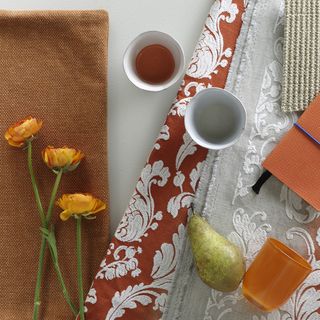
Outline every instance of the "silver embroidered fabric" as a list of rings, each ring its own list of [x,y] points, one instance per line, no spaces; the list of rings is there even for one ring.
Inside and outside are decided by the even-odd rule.
[[[245,133],[234,147],[218,152],[210,151],[204,164],[199,186],[195,201],[195,209],[206,217],[215,230],[226,236],[241,248],[248,267],[268,236],[273,236],[297,250],[309,260],[315,270],[285,305],[269,314],[262,312],[245,300],[241,292],[241,287],[233,293],[224,294],[211,289],[201,282],[195,270],[188,240],[186,239],[175,275],[174,285],[162,320],[173,320],[177,319],[190,320],[311,320],[320,319],[320,293],[315,287],[320,285],[320,262],[317,258],[320,242],[320,231],[318,238],[310,231],[319,214],[275,178],[271,178],[262,188],[260,195],[255,195],[250,189],[262,172],[261,163],[296,119],[296,114],[292,113],[287,114],[281,111],[282,78],[283,65],[284,5],[281,0],[250,0],[244,18],[244,22],[230,71],[226,87],[243,101],[247,111],[248,119]]]

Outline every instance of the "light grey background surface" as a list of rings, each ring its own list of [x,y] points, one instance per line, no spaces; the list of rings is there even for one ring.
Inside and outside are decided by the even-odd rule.
[[[140,33],[149,30],[159,30],[169,33],[180,42],[185,52],[187,64],[188,63],[203,26],[206,17],[213,0],[71,0],[0,0],[0,9],[28,10],[43,9],[106,9],[109,13],[110,22],[109,39],[109,48],[108,99],[108,124],[109,166],[110,207],[111,221],[111,234],[115,230],[125,210],[138,178],[173,100],[179,87],[179,83],[165,91],[160,93],[148,93],[134,87],[125,76],[122,67],[122,58],[125,48],[134,37]]]

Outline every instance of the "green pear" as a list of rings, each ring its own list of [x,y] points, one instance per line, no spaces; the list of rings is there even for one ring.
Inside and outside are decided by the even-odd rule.
[[[213,289],[224,292],[230,292],[237,289],[244,275],[245,271],[244,258],[239,248],[214,230],[205,219],[195,213],[191,218],[188,225],[188,233],[190,240],[193,254],[198,273],[203,282]]]

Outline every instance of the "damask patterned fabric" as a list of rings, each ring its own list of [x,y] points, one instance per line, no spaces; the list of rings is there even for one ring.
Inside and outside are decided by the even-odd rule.
[[[226,236],[241,248],[248,267],[269,235],[277,238],[299,252],[309,261],[313,268],[313,272],[297,290],[285,305],[270,313],[261,312],[247,301],[241,293],[241,287],[234,292],[225,294],[212,290],[202,283],[196,273],[188,241],[184,243],[167,309],[163,320],[189,319],[206,320],[320,320],[320,214],[274,177],[269,179],[257,196],[251,189],[263,171],[261,163],[298,118],[294,113],[285,113],[281,111],[284,19],[284,5],[282,0],[250,0],[246,12],[243,25],[225,87],[240,98],[246,107],[248,117],[245,133],[235,146],[217,153],[209,152],[201,178],[195,201],[196,210],[203,213],[215,230]]]
[[[205,88],[214,86],[224,87],[241,25],[245,5],[244,0],[216,0],[211,9],[203,31],[177,97],[162,128],[158,139],[142,173],[128,207],[96,276],[86,300],[86,320],[141,319],[160,319],[167,307],[168,293],[171,289],[177,264],[185,237],[185,226],[189,209],[196,190],[207,151],[197,146],[185,132],[184,123],[184,115],[187,104],[196,93]]]

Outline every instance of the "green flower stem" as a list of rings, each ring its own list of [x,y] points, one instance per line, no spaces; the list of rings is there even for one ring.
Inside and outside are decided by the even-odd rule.
[[[34,297],[34,305],[33,316],[33,320],[37,320],[38,318],[39,308],[41,303],[40,300],[40,294],[41,284],[43,272],[43,266],[44,258],[46,247],[46,239],[43,237],[42,236],[41,245],[39,258],[38,267],[38,271],[37,275],[35,292]]]
[[[33,320],[37,320],[38,318],[39,308],[41,303],[40,300],[41,280],[42,282],[44,256],[46,248],[46,239],[42,236],[39,258],[38,267],[38,271],[36,280],[36,284],[34,296],[34,301]],[[46,224],[46,220],[38,189],[33,169],[32,160],[32,143],[30,140],[27,144],[28,154],[27,159],[28,163],[28,167],[31,179],[33,189],[35,198],[39,213],[42,225],[45,226]]]
[[[70,307],[71,310],[75,316],[77,315],[77,311],[72,302],[64,281],[64,279],[57,258],[52,251],[51,249],[50,251],[51,255],[54,265],[55,270],[62,289],[62,291],[66,301]],[[57,174],[56,178],[51,195],[46,218],[47,226],[50,224],[53,208],[55,202],[56,196],[61,180],[63,173],[63,169],[60,169],[58,173]]]
[[[61,286],[63,295],[64,295],[65,299],[75,317],[77,315],[77,311],[71,300],[70,296],[66,287],[62,273],[59,264],[57,256],[56,256],[50,248],[50,251],[54,266],[57,276]],[[46,224],[47,222],[46,228],[50,224],[53,208],[55,201],[57,193],[61,180],[63,173],[63,169],[60,169],[58,173],[57,174],[55,182],[53,187],[49,204],[46,219]],[[58,250],[55,247],[56,251]]]
[[[76,240],[77,252],[77,272],[78,286],[79,302],[79,306],[80,310],[79,312],[80,316],[80,320],[85,320],[84,315],[84,301],[83,290],[82,269],[82,260],[81,239],[81,215],[78,215],[76,221],[76,234],[77,242]]]
[[[52,192],[49,204],[47,215],[45,216],[38,189],[33,169],[32,160],[32,143],[33,142],[29,141],[27,146],[28,152],[28,166],[36,202],[41,219],[41,223],[43,228],[47,229],[51,219],[54,204],[63,173],[62,169],[58,172]],[[34,303],[33,320],[37,320],[38,318],[39,308],[41,303],[40,298],[40,294],[42,278],[43,274],[44,258],[46,249],[46,245],[47,241],[44,235],[42,235],[38,266],[38,269],[36,283],[34,298]],[[54,266],[65,298],[75,316],[77,313],[74,306],[71,301],[69,294],[66,288],[62,274],[59,266],[52,252],[52,250],[50,250],[51,255],[54,262]]]
[[[62,178],[63,170],[59,170],[53,188],[48,208],[47,215],[45,216],[39,193],[38,187],[36,181],[33,169],[32,158],[32,143],[30,140],[27,144],[28,154],[28,166],[36,202],[41,219],[41,223],[43,228],[48,229],[48,225],[50,224],[53,208],[56,197],[57,192]],[[38,270],[37,274],[35,291],[34,296],[34,303],[33,320],[37,320],[40,306],[41,302],[40,299],[40,295],[41,285],[43,273],[44,259],[47,245],[47,241],[45,235],[42,235],[40,251],[38,265]],[[77,311],[72,303],[68,292],[66,288],[64,280],[57,260],[51,248],[50,251],[54,264],[55,269],[65,298],[72,311],[75,316],[77,315]]]
[[[62,288],[62,291],[66,301],[70,307],[71,310],[74,316],[77,316],[78,312],[72,302],[67,289],[65,285],[63,277],[58,264],[55,264],[55,269],[59,280]]]
[[[75,307],[71,300],[71,299],[65,284],[64,279],[59,266],[58,261],[54,261],[54,267],[60,283],[64,297],[70,308],[72,312],[75,317],[77,316],[78,312]],[[51,255],[53,259],[53,254],[51,251]]]
[[[36,181],[33,169],[32,160],[32,143],[30,140],[27,144],[28,156],[28,167],[31,179],[33,189],[36,202],[40,216],[43,227],[45,224],[46,220],[43,208],[40,197]]]
[[[56,196],[61,180],[63,172],[63,169],[60,169],[56,177],[56,178],[51,195],[46,218],[46,228],[49,224],[51,219],[53,208],[55,202]]]

